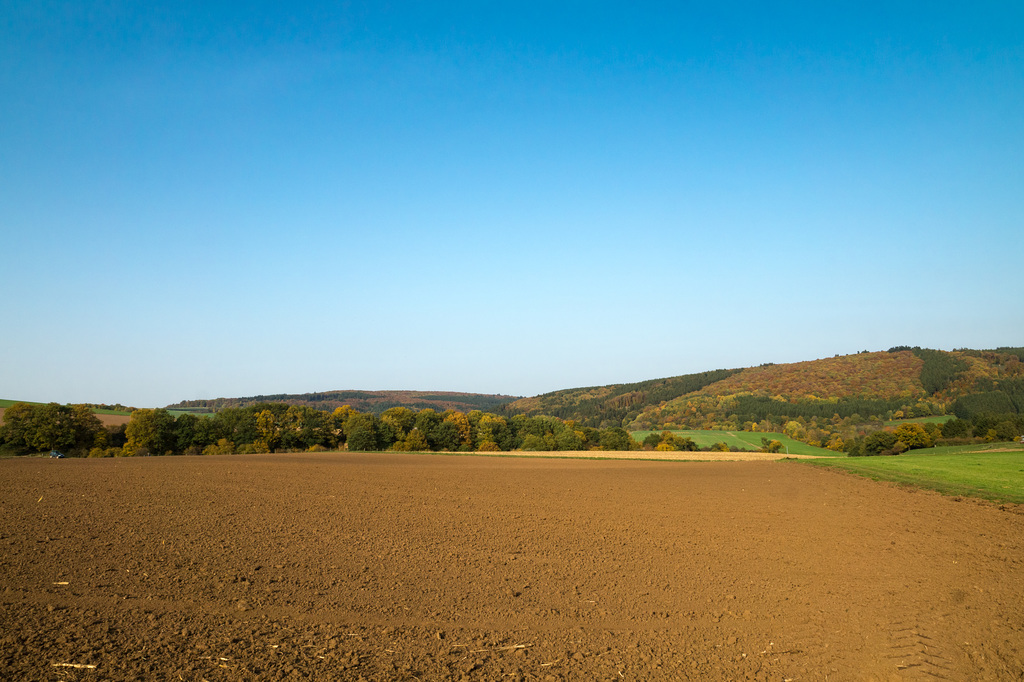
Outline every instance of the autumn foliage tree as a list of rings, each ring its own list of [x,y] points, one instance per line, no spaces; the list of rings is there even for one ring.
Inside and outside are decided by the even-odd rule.
[[[934,444],[931,436],[922,424],[912,422],[902,424],[897,427],[895,431],[896,443],[903,445],[902,450],[918,449],[930,447]]]

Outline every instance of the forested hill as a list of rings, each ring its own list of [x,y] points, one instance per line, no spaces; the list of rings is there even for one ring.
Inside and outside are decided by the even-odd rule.
[[[564,390],[515,401],[505,407],[506,413],[545,414],[575,420],[581,425],[598,427],[623,426],[632,429],[689,428],[743,428],[743,423],[790,418],[894,418],[949,414],[965,418],[981,412],[1024,414],[1024,348],[1002,348],[986,351],[964,349],[950,352],[903,346],[879,352],[868,352],[796,363],[714,371],[635,383]]]
[[[561,390],[529,398],[523,398],[505,405],[505,411],[510,414],[543,415],[576,420],[580,425],[597,427],[601,424],[620,426],[633,420],[647,407],[698,391],[707,386],[742,371],[738,369],[728,370],[721,369],[699,373],[633,383]]]
[[[413,410],[431,408],[441,412],[448,410],[467,412],[474,410],[493,412],[501,405],[516,399],[516,396],[451,392],[339,390],[301,394],[281,394],[234,398],[219,398],[211,400],[189,400],[166,406],[170,409],[203,412],[212,412],[229,407],[241,407],[262,403],[281,403],[304,406],[326,411],[347,405],[360,412],[379,414],[392,407],[406,407]]]

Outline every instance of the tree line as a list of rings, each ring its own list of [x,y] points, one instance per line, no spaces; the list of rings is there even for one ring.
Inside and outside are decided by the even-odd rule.
[[[896,455],[912,450],[942,445],[951,445],[990,442],[1003,442],[1016,440],[1024,431],[1024,415],[1009,413],[977,413],[965,419],[955,418],[942,424],[909,422],[901,424],[894,429],[883,429],[849,441],[844,449],[849,456]]]
[[[360,412],[346,405],[329,412],[298,405],[269,402],[234,408],[226,408],[208,416],[185,413],[176,417],[166,409],[135,409],[126,425],[105,427],[87,406],[37,405],[19,402],[7,409],[0,433],[0,452],[17,455],[56,449],[72,456],[91,457],[220,454],[340,450],[361,451],[424,451],[479,452],[522,450],[534,451],[623,450],[640,449],[640,445],[622,428],[594,428],[548,416],[500,415],[474,410],[465,412],[427,408],[416,411],[403,406],[390,408],[379,414]]]

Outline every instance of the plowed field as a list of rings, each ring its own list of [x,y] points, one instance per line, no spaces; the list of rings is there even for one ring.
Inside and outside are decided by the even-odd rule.
[[[96,460],[0,460],[0,678],[14,680],[458,680],[930,680],[1018,680],[1024,678],[1024,517],[1014,510],[907,490],[788,462],[623,462],[403,455],[324,454]]]

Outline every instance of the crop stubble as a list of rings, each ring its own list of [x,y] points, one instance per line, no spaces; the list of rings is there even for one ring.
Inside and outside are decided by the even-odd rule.
[[[1024,674],[1024,516],[989,505],[948,499],[787,462],[693,463],[549,460],[383,454],[323,454],[97,460],[9,460],[0,462],[0,579],[0,678],[72,680],[148,679],[219,680],[258,679],[605,679],[798,680],[1021,679]]]

